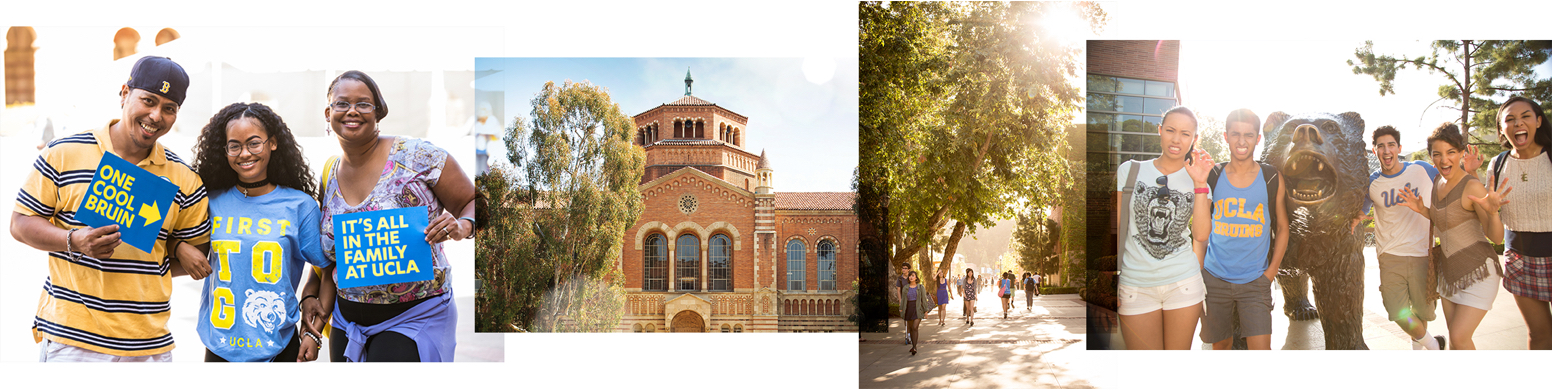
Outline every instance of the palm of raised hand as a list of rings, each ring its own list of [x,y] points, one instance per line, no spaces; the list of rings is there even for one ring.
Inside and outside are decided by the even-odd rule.
[[[1194,182],[1205,182],[1209,173],[1213,167],[1215,163],[1210,155],[1204,150],[1195,148],[1192,152],[1192,164],[1186,167],[1187,173]]]
[[[1421,197],[1412,192],[1412,190],[1402,190],[1397,192],[1400,199],[1400,204],[1405,206],[1420,214],[1425,214],[1425,209],[1426,207],[1423,203]]]
[[[1483,197],[1467,196],[1467,198],[1473,201],[1478,207],[1482,207],[1489,212],[1497,212],[1502,205],[1509,203],[1509,200],[1503,198],[1512,191],[1512,187],[1507,185],[1507,179],[1504,179],[1499,186],[1499,190],[1494,191],[1492,190],[1488,191]]]

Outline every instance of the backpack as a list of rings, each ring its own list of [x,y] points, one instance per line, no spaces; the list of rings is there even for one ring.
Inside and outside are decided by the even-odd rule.
[[[1276,225],[1279,217],[1276,211],[1278,205],[1284,200],[1277,197],[1279,171],[1271,165],[1263,162],[1258,162],[1267,192],[1267,199],[1271,202],[1270,209],[1267,213],[1269,226],[1268,233],[1268,238],[1275,241],[1276,237]],[[1207,182],[1211,191],[1215,191],[1217,182],[1228,162],[1224,162],[1215,165],[1208,175]],[[1274,251],[1268,250],[1267,264],[1269,265]],[[1209,215],[1213,212],[1214,203],[1209,203]]]
[[[1036,284],[1033,278],[1031,276],[1030,278],[1026,278],[1024,281],[1024,289],[1027,290],[1032,290],[1034,289]]]
[[[1491,187],[1494,191],[1498,191],[1498,185],[1502,182],[1502,178],[1500,176],[1504,164],[1504,160],[1508,158],[1510,151],[1507,150],[1502,152],[1492,160],[1491,164],[1492,180]],[[1546,150],[1544,147],[1543,154],[1547,156],[1549,160],[1552,160],[1552,151]]]

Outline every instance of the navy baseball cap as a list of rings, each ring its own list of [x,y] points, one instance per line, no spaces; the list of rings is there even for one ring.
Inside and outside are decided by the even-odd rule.
[[[183,104],[189,82],[189,77],[182,67],[167,57],[145,56],[138,60],[133,66],[129,80],[124,84],[129,87],[143,90],[160,95],[173,101],[180,106]]]

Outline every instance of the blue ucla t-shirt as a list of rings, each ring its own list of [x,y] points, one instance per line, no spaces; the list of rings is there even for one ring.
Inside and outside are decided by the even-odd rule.
[[[296,292],[307,263],[324,268],[333,264],[322,255],[319,228],[321,216],[317,202],[302,191],[286,187],[279,187],[262,196],[248,197],[233,188],[210,197],[209,209],[213,224],[209,259],[213,274],[205,278],[198,327],[198,331],[207,349],[229,361],[268,361],[282,350],[290,340],[301,317]]]
[[[1219,176],[1213,190],[1212,230],[1208,244],[1204,267],[1213,275],[1225,281],[1237,284],[1249,283],[1262,276],[1269,265],[1268,252],[1271,247],[1272,228],[1269,222],[1271,215],[1275,210],[1268,200],[1264,173],[1258,168],[1258,173],[1250,186],[1243,188],[1232,186],[1228,173]]]

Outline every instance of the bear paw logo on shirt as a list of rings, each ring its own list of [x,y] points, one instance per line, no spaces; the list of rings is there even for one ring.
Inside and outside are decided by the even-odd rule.
[[[271,291],[256,291],[248,288],[242,312],[245,323],[251,327],[261,327],[269,334],[286,318],[286,308],[281,296],[285,294]]]

